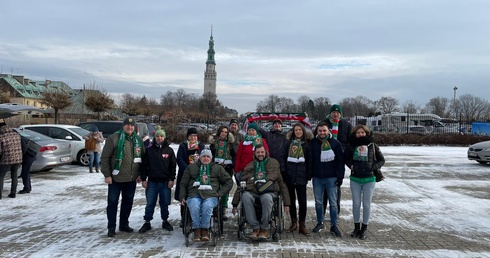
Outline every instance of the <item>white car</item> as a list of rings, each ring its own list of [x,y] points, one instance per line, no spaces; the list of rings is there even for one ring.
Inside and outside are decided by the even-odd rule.
[[[469,147],[467,154],[468,159],[470,160],[474,160],[481,164],[487,164],[490,160],[490,141],[484,141],[482,142],[476,143],[470,146]]]
[[[85,150],[85,141],[82,136],[89,134],[90,132],[80,127],[71,125],[53,124],[37,124],[35,125],[23,125],[19,127],[19,128],[32,130],[50,137],[52,138],[70,142],[71,146],[71,154],[72,160],[78,162],[82,165],[86,166],[89,162],[89,156]]]

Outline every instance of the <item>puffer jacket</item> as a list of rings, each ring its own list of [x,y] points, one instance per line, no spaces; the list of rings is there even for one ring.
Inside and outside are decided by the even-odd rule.
[[[345,173],[344,155],[341,144],[338,140],[334,139],[329,135],[328,141],[335,155],[335,159],[333,161],[325,162],[321,162],[321,159],[322,141],[316,137],[312,139],[310,145],[309,152],[311,156],[311,166],[309,166],[311,173],[312,177],[322,178],[326,178],[335,177],[341,180],[345,177]]]
[[[20,135],[8,126],[6,124],[0,128],[0,165],[4,165],[21,164],[23,155],[21,139]]]
[[[140,168],[141,163],[134,163],[134,143],[126,138],[124,148],[124,155],[120,167],[118,175],[113,175],[112,173],[115,167],[117,147],[120,134],[116,132],[107,138],[101,155],[101,171],[104,177],[112,177],[113,180],[120,183],[127,182],[135,181],[140,174]],[[145,155],[145,149],[143,145],[141,147],[141,156]],[[137,136],[143,144],[141,137]]]
[[[174,181],[176,177],[176,158],[175,153],[169,145],[169,143],[165,140],[159,144],[157,144],[154,138],[152,142],[148,147],[143,158],[141,173],[141,180],[145,181],[160,182]]]
[[[363,178],[374,177],[373,170],[379,169],[384,165],[385,161],[384,157],[380,149],[374,142],[372,134],[367,135],[364,137],[357,138],[355,134],[351,134],[349,137],[349,144],[346,149],[345,156],[345,162],[348,167],[351,168],[351,176],[359,178]],[[361,161],[353,160],[353,157],[355,148],[363,145],[367,146],[368,150],[368,161]],[[376,154],[376,158],[374,157]]]
[[[309,154],[310,142],[313,137],[312,133],[307,133],[301,145],[302,145],[305,161],[300,163],[291,162],[287,161],[286,166],[286,170],[283,174],[283,178],[287,185],[306,185],[309,180],[311,180],[311,171],[309,170],[309,166],[311,163],[311,157]],[[287,159],[289,152],[289,147],[291,143],[294,139],[294,132],[290,131],[287,135],[289,145],[287,149],[285,154]]]
[[[185,170],[183,174],[182,178],[180,182],[180,194],[179,192],[180,201],[189,197],[194,197],[200,195],[204,199],[212,197],[221,197],[229,193],[233,186],[233,181],[223,167],[213,162],[210,163],[210,184],[212,188],[211,190],[199,190],[197,186],[193,186],[194,183],[199,176],[200,172],[201,161],[200,160],[196,163],[190,164]]]
[[[280,172],[280,166],[278,161],[273,158],[270,158],[265,167],[266,171],[266,180],[270,180],[274,182],[274,188],[276,193],[280,193],[283,197],[284,205],[289,207],[290,203],[290,198],[288,190]],[[254,178],[255,170],[254,163],[252,162],[246,166],[241,180],[246,182],[246,191],[249,191],[253,193],[258,194],[258,192],[254,184]],[[239,191],[236,191],[232,203],[233,207],[237,207],[240,199]]]

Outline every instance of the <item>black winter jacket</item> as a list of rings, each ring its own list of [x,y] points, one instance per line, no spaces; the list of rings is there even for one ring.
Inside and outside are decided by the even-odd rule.
[[[279,162],[280,166],[281,173],[285,174],[284,173],[286,169],[287,151],[289,144],[286,138],[286,134],[284,132],[275,130],[266,131],[261,128],[260,127],[259,132],[266,141],[269,148],[269,157],[276,159]]]
[[[338,179],[343,180],[345,173],[344,156],[341,144],[338,140],[334,139],[329,135],[330,138],[328,140],[329,144],[335,155],[335,160],[328,162],[321,162],[321,149],[322,141],[316,137],[312,139],[309,150],[311,157],[312,162],[311,163],[310,169],[312,177],[322,178],[326,178],[335,177]]]
[[[292,141],[293,141],[294,133],[295,132],[291,131],[287,134],[288,142],[288,147],[286,150],[286,170],[283,174],[283,178],[287,185],[306,185],[309,180],[311,180],[311,172],[309,168],[312,160],[309,151],[310,146],[310,142],[312,137],[311,133],[307,134],[305,141],[303,141],[302,146],[305,158],[305,162],[299,163],[291,162],[287,161],[287,158],[289,154],[289,147]]]
[[[342,144],[343,151],[346,147],[348,143],[348,138],[351,133],[352,129],[352,125],[346,120],[342,118],[339,120],[337,140]],[[323,122],[327,123],[330,130],[332,130],[333,125],[329,118],[329,116],[327,116],[327,117]]]
[[[169,144],[165,139],[161,144],[157,144],[154,139],[148,147],[144,155],[142,160],[141,179],[145,182],[148,177],[148,181],[157,182],[174,181],[176,176],[176,158],[175,154],[173,150],[169,145]]]
[[[385,161],[384,157],[380,149],[373,141],[373,136],[370,134],[363,137],[357,138],[354,133],[349,136],[349,144],[346,149],[345,156],[345,162],[347,166],[351,169],[351,176],[362,178],[374,177],[373,170],[381,168],[384,165]],[[354,151],[356,147],[363,145],[368,146],[368,161],[363,161],[353,160]],[[376,155],[376,158],[373,156]]]

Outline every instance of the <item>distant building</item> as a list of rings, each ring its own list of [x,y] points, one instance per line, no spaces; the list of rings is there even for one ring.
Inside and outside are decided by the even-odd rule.
[[[207,52],[206,71],[205,69],[204,76],[204,94],[209,93],[216,95],[216,86],[217,74],[215,69],[216,63],[214,58],[215,54],[214,45],[214,41],[212,33],[212,28],[211,30],[211,34],[209,42],[209,48]]]

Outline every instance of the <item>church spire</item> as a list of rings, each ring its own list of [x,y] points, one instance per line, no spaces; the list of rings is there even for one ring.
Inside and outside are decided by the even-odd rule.
[[[213,32],[213,28],[211,25],[211,34],[209,42],[209,48],[207,52],[208,54],[208,58],[206,64],[215,64],[214,55],[215,55],[214,46]]]
[[[216,95],[216,87],[217,73],[215,69],[216,65],[214,57],[215,53],[214,49],[213,28],[211,25],[211,34],[209,42],[209,48],[207,52],[206,71],[205,69],[204,76],[204,94],[211,93],[215,95]]]

